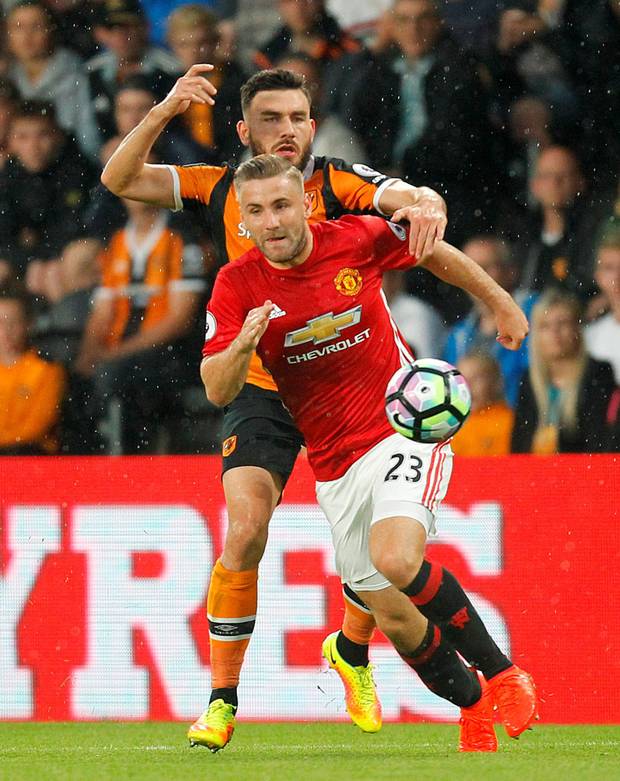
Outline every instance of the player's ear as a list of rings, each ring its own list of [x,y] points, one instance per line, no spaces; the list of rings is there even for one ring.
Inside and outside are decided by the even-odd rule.
[[[244,120],[240,120],[237,122],[236,129],[239,137],[243,145],[247,147],[249,146],[249,130],[247,125]]]

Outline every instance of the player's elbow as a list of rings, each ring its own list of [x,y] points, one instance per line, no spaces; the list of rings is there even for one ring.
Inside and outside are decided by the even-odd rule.
[[[125,186],[113,172],[109,170],[109,166],[106,165],[101,174],[100,180],[104,187],[118,197],[123,197],[125,194]]]

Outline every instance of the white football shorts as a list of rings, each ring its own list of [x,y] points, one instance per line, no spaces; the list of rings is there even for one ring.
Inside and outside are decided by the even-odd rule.
[[[408,517],[420,522],[428,534],[435,534],[435,514],[447,491],[452,470],[452,451],[449,443],[425,444],[410,441],[397,433],[383,440],[353,464],[340,479],[316,483],[317,500],[330,524],[335,551],[336,567],[343,583],[348,584],[354,591],[379,590],[390,586],[389,582],[375,568],[369,555],[369,532],[372,524],[387,517]]]

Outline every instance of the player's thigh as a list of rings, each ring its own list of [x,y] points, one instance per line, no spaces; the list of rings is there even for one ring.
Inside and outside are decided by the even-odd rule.
[[[343,476],[334,480],[316,483],[317,500],[329,522],[331,531],[335,554],[336,569],[342,581],[350,586],[356,592],[360,589],[376,591],[390,585],[377,571],[370,558],[368,535],[372,513],[372,483],[366,477],[368,462],[372,454],[365,454],[347,470]]]
[[[223,475],[232,470],[244,467],[256,467],[278,477],[282,491],[291,473],[303,441],[288,412],[276,395],[257,388],[248,389],[247,385],[238,398],[233,401],[225,410],[222,428],[223,444],[222,448],[223,464]]]
[[[373,503],[372,525],[386,518],[415,518],[425,529],[427,534],[434,534],[435,518],[438,508],[448,489],[452,470],[452,453],[449,442],[435,444],[417,443],[396,434],[384,440],[377,452],[376,467],[373,471],[372,503]]]

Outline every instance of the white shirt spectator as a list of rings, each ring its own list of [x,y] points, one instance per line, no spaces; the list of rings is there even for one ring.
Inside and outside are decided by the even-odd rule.
[[[611,312],[585,327],[585,341],[588,352],[595,359],[609,362],[613,368],[616,381],[620,386],[620,321],[616,319]]]
[[[413,350],[416,359],[430,357],[441,358],[447,333],[441,318],[431,305],[414,296],[402,292],[396,294],[389,302],[390,311],[395,322],[408,344]]]
[[[34,83],[30,81],[23,66],[16,62],[10,66],[9,75],[23,99],[48,101],[54,104],[58,123],[63,129],[73,134],[82,150],[91,158],[95,158],[100,145],[100,138],[93,110],[87,75],[78,56],[66,49],[60,48],[51,56],[48,64],[40,79]]]

